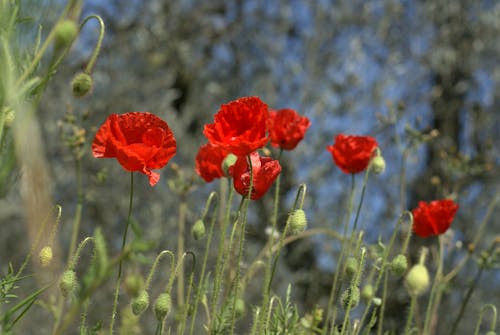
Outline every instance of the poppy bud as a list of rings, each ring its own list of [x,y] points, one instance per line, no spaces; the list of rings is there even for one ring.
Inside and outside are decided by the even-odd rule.
[[[235,304],[235,309],[236,317],[239,318],[243,316],[244,316],[246,309],[244,300],[240,298],[237,298]]]
[[[410,294],[418,296],[424,293],[428,289],[430,282],[430,277],[427,268],[422,264],[416,264],[411,268],[406,276],[405,281]]]
[[[55,42],[56,48],[64,47],[68,45],[73,42],[76,37],[78,33],[79,28],[76,22],[72,21],[74,20],[65,19],[57,25],[55,32]]]
[[[408,265],[406,256],[399,254],[392,260],[391,265],[391,269],[393,273],[397,276],[401,276],[402,275],[406,272]]]
[[[225,175],[230,177],[229,168],[235,164],[237,160],[237,156],[231,153],[224,158],[224,159],[222,163],[222,170],[223,170]]]
[[[356,274],[358,270],[358,263],[357,259],[353,257],[349,257],[346,261],[346,272],[349,278],[351,278],[356,275]]]
[[[154,308],[154,312],[156,317],[158,321],[162,321],[166,316],[170,310],[171,308],[171,299],[170,295],[166,293],[161,293],[158,297],[155,303]]]
[[[287,220],[287,225],[289,226],[290,232],[293,235],[297,234],[304,231],[306,229],[307,225],[307,219],[305,213],[302,209],[297,209],[289,213]]]
[[[373,286],[369,284],[366,284],[361,291],[361,298],[366,302],[368,302],[372,300],[374,296],[374,293]]]
[[[64,297],[66,297],[76,290],[77,284],[76,275],[75,271],[71,270],[67,270],[62,274],[59,285],[61,292]]]
[[[380,174],[383,172],[384,172],[386,165],[384,158],[379,154],[380,155],[376,155],[371,161],[371,167],[372,171],[376,174]]]
[[[89,93],[93,86],[93,81],[92,77],[88,74],[83,72],[79,72],[73,79],[71,84],[73,96],[79,98],[83,97]]]
[[[382,299],[378,297],[374,297],[372,301],[375,306],[380,306],[382,303]]]
[[[53,251],[51,247],[50,246],[46,246],[42,248],[39,253],[39,260],[42,267],[47,267],[51,262],[53,258]]]
[[[192,227],[191,232],[195,240],[198,240],[204,237],[206,232],[205,226],[203,220],[200,219],[195,222],[195,223]]]
[[[360,291],[358,287],[350,287],[346,289],[342,295],[341,299],[342,301],[342,305],[344,309],[347,309],[350,303],[351,308],[353,308],[357,306],[359,302],[360,296]]]
[[[132,311],[134,315],[139,315],[141,314],[148,308],[149,304],[149,295],[146,290],[142,290],[137,297],[132,300],[131,305]]]

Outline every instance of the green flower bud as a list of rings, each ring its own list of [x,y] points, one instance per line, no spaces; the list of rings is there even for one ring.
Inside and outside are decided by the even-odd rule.
[[[78,284],[76,279],[76,275],[75,271],[71,270],[66,270],[62,275],[60,279],[59,285],[61,292],[64,297],[68,296],[76,290]]]
[[[411,268],[406,276],[405,281],[407,287],[411,295],[415,295],[417,296],[425,293],[429,286],[430,282],[430,277],[427,268],[422,264],[416,264]]]
[[[236,317],[239,318],[245,315],[246,309],[244,300],[240,298],[237,298],[235,302],[235,309]]]
[[[93,86],[93,81],[92,77],[88,74],[83,72],[79,72],[73,79],[71,84],[73,96],[79,98],[86,96],[91,90]]]
[[[348,287],[344,292],[341,297],[342,303],[343,308],[346,310],[350,304],[352,309],[358,305],[360,297],[360,291],[358,287],[352,287],[354,288]]]
[[[230,176],[229,172],[229,168],[234,165],[237,159],[237,156],[231,153],[225,157],[225,158],[222,163],[222,169],[224,172],[226,176]]]
[[[407,259],[405,255],[399,254],[392,260],[391,265],[391,269],[393,273],[397,276],[399,276],[403,275],[406,271],[408,267],[408,264]]]
[[[305,213],[302,209],[297,209],[289,213],[287,220],[288,229],[289,229],[291,235],[294,235],[304,231],[306,229],[307,225],[307,219]]]
[[[146,290],[142,290],[137,297],[132,300],[131,305],[132,311],[134,315],[139,315],[141,314],[148,308],[149,304],[149,295]]]
[[[376,174],[380,174],[385,171],[386,164],[384,158],[380,155],[376,155],[371,161],[371,167],[372,171]]]
[[[158,297],[155,303],[154,308],[154,312],[156,317],[158,321],[162,321],[166,316],[169,312],[171,308],[171,299],[170,295],[166,293],[161,293]]]
[[[364,286],[361,291],[361,298],[364,300],[362,301],[368,302],[372,300],[374,296],[374,290],[372,285],[368,284]]]
[[[51,247],[50,246],[46,246],[42,248],[39,253],[39,260],[42,267],[47,267],[51,262],[53,258],[53,251]]]
[[[348,277],[349,278],[353,278],[356,274],[358,270],[358,262],[356,258],[352,257],[348,257],[346,261],[346,273]]]
[[[374,297],[372,301],[375,306],[380,306],[382,303],[382,299],[378,297]]]
[[[204,237],[206,232],[205,226],[203,221],[200,219],[195,222],[195,223],[192,227],[191,232],[195,240],[198,240]]]
[[[65,19],[57,25],[55,32],[55,43],[56,47],[64,47],[72,43],[78,34],[79,28],[76,22],[72,21],[74,20]]]

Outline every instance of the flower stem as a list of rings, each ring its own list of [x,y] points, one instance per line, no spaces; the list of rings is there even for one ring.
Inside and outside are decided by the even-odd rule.
[[[410,333],[413,316],[417,299],[417,295],[415,294],[414,293],[411,297],[411,299],[410,308],[408,313],[407,320],[404,333],[405,335],[409,335]]]
[[[224,252],[224,248],[226,240],[226,232],[228,223],[229,223],[233,197],[234,193],[234,187],[231,186],[231,180],[229,179],[228,185],[230,189],[229,192],[228,199],[226,203],[225,214],[221,227],[221,233],[219,241],[218,251],[215,270],[214,288],[212,296],[211,307],[211,311],[212,315],[215,315],[217,306],[218,297],[221,285],[222,276],[224,272],[224,267],[226,258],[226,254]]]
[[[334,327],[336,313],[336,309],[334,305],[335,298],[338,296],[338,292],[341,288],[337,288],[339,280],[343,258],[346,251],[346,245],[347,235],[351,214],[352,210],[355,187],[355,178],[354,174],[351,174],[351,189],[348,203],[348,207],[346,215],[346,221],[344,224],[344,229],[339,258],[337,262],[337,266],[334,277],[328,303],[327,308],[325,323],[322,334],[325,335],[328,329],[328,322],[330,319],[330,313],[333,309],[332,325],[330,329],[332,334]]]
[[[176,261],[180,264],[182,258],[184,254],[185,225],[187,209],[187,203],[182,195],[182,200],[179,206],[178,231],[178,235],[177,254],[178,260]],[[177,288],[177,301],[180,307],[184,305],[184,268],[180,267],[178,275]]]
[[[115,288],[113,307],[111,318],[109,333],[111,335],[113,334],[113,330],[114,324],[116,317],[116,313],[118,302],[122,272],[122,268],[123,258],[120,258]],[[131,171],[130,186],[129,207],[128,212],[125,230],[123,236],[121,249],[121,253],[123,253],[125,248],[128,229],[130,225],[133,201],[134,185],[134,175]]]

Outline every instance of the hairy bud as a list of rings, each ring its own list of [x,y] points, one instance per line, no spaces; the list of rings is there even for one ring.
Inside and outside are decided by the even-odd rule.
[[[198,240],[204,237],[206,232],[206,229],[203,220],[200,219],[195,222],[195,223],[192,227],[191,232],[195,240]]]
[[[93,81],[92,77],[88,74],[83,72],[79,72],[73,79],[71,84],[73,96],[80,98],[86,96],[91,90],[93,86]]]
[[[141,314],[148,308],[149,304],[149,295],[146,290],[142,290],[137,297],[132,300],[131,305],[132,311],[134,315],[139,315]]]
[[[289,213],[287,220],[287,224],[290,230],[290,234],[294,235],[304,231],[306,229],[307,225],[307,219],[305,213],[302,209],[296,209]]]
[[[59,285],[61,292],[64,297],[68,296],[76,290],[78,284],[77,282],[76,275],[75,271],[71,270],[66,270],[62,275],[60,279]]]
[[[170,295],[166,293],[161,293],[158,297],[155,303],[154,308],[154,312],[156,317],[158,321],[162,321],[166,316],[169,312],[172,306],[171,305],[171,299]]]
[[[50,246],[46,246],[42,248],[39,253],[39,260],[42,267],[47,267],[51,262],[53,258],[53,251],[51,247]]]

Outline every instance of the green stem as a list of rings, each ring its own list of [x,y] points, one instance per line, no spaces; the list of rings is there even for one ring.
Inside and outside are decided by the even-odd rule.
[[[479,332],[484,312],[488,309],[491,309],[493,316],[492,314],[492,319],[491,323],[490,330],[494,332],[496,328],[497,314],[497,310],[494,304],[488,304],[484,305],[480,312],[479,318],[477,322],[475,331],[474,335],[479,335]]]
[[[425,334],[429,334],[430,330],[432,314],[433,316],[433,311],[439,306],[435,306],[435,302],[439,300],[440,293],[441,289],[440,288],[442,280],[443,266],[443,238],[441,234],[438,238],[438,264],[436,273],[435,278],[432,285],[427,307],[423,330]]]
[[[417,295],[415,293],[411,298],[411,302],[406,324],[404,333],[405,335],[409,335],[410,333],[413,316],[417,299]]]
[[[226,210],[224,218],[222,222],[221,229],[221,233],[218,247],[218,251],[215,270],[214,290],[212,295],[211,310],[212,315],[215,315],[217,306],[218,297],[221,286],[221,282],[222,276],[224,272],[224,267],[226,258],[226,254],[224,253],[224,249],[226,238],[226,234],[227,226],[229,222],[234,192],[234,188],[231,184],[230,179],[228,185],[230,188],[225,210]]]
[[[273,257],[269,256],[265,272],[263,290],[262,311],[262,315],[266,314],[267,304],[268,306],[272,281],[274,272],[273,265]],[[274,242],[274,232],[277,231],[277,221],[279,204],[279,200],[281,177],[281,172],[277,178],[275,186],[274,202],[273,209],[273,214],[271,218],[271,233],[269,237],[268,245],[272,246]],[[278,161],[280,160],[283,150],[281,148],[278,157]],[[280,240],[282,242],[285,232],[284,232]]]
[[[411,214],[409,211],[405,211],[400,217],[397,222],[396,226],[391,236],[388,246],[385,249],[381,261],[380,269],[377,278],[373,287],[373,292],[377,292],[388,263],[387,260],[390,252],[393,246],[398,231],[400,226],[404,220],[404,216],[408,216]],[[373,301],[371,300],[365,305],[365,310],[362,317],[360,321],[360,327],[362,327],[364,322],[368,316],[369,310]]]
[[[178,243],[177,248],[178,264],[182,259],[184,253],[185,231],[185,225],[187,210],[187,204],[183,195],[181,202],[179,206],[178,230]],[[184,270],[182,266],[179,271],[177,285],[177,301],[180,307],[184,305]]]
[[[114,323],[116,318],[116,313],[117,309],[121,278],[122,274],[122,268],[123,258],[120,258],[118,271],[115,285],[115,289],[113,307],[110,324],[109,333],[111,335],[113,334]],[[132,207],[133,203],[134,183],[134,175],[131,171],[130,188],[129,207],[128,212],[125,230],[123,236],[122,242],[121,253],[123,253],[125,248],[127,235],[131,220]]]
[[[253,168],[250,153],[247,157],[247,161],[249,169],[250,179],[250,183],[248,193],[245,197],[247,201],[243,201],[243,212],[241,225],[240,232],[240,240],[237,261],[236,270],[236,274],[234,280],[234,288],[232,312],[230,331],[230,334],[233,335],[235,326],[236,316],[236,302],[238,298],[240,282],[240,276],[242,260],[243,251],[243,247],[245,239],[245,229],[246,225],[248,208],[252,193],[254,184],[253,177]]]
[[[95,64],[101,48],[102,43],[104,38],[105,30],[105,25],[101,17],[97,15],[91,15],[86,17],[80,26],[80,31],[82,30],[84,26],[89,20],[94,19],[98,21],[100,27],[99,32],[99,36],[91,57],[88,62],[85,68],[85,73],[90,74],[92,71]]]
[[[351,189],[348,203],[348,207],[346,215],[346,221],[344,224],[344,229],[339,258],[337,262],[337,266],[334,277],[327,307],[326,317],[325,322],[325,326],[323,329],[322,335],[326,335],[328,328],[328,323],[330,319],[330,313],[333,307],[332,325],[330,329],[330,333],[333,333],[336,314],[336,307],[334,304],[335,299],[338,295],[340,288],[336,287],[338,286],[343,259],[346,252],[346,246],[347,234],[352,210],[355,187],[355,175],[351,173]]]
[[[387,294],[388,284],[388,280],[389,274],[388,276],[388,271],[386,271],[384,276],[383,291],[381,299],[382,303],[380,307],[379,314],[378,326],[377,335],[382,335],[383,333],[383,326],[385,307],[386,300]]]
[[[81,220],[83,205],[83,200],[84,200],[82,188],[81,165],[81,161],[78,157],[75,161],[76,182],[77,194],[77,201],[74,219],[73,220],[71,241],[68,253],[68,260],[70,259],[71,255],[73,255],[76,245],[78,237]]]
[[[207,213],[211,203],[211,202],[214,197],[216,201],[211,221],[203,260],[202,269],[200,275],[199,283],[196,289],[195,295],[195,299],[193,303],[193,308],[190,332],[191,335],[193,334],[198,305],[203,291],[205,278],[205,274],[208,257],[209,252],[212,240],[214,227],[216,222],[219,203],[217,193],[212,192],[208,198],[202,218],[204,218]]]

